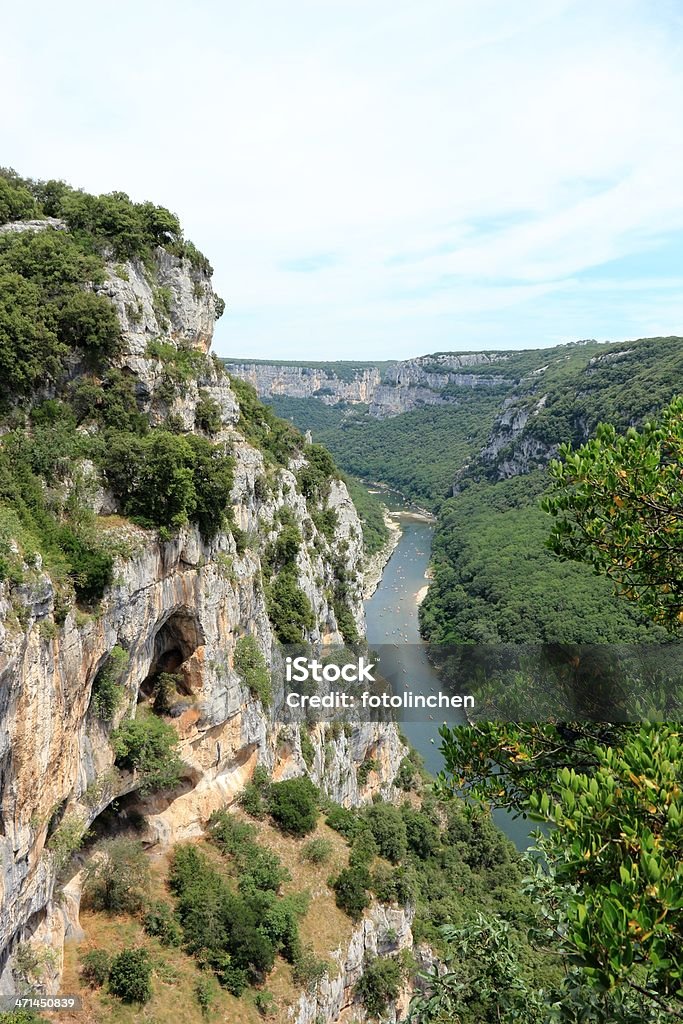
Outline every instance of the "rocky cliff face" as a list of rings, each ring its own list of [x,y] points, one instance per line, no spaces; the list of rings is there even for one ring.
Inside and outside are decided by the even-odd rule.
[[[508,382],[501,376],[462,372],[469,367],[486,365],[505,358],[505,353],[443,353],[374,367],[350,369],[344,377],[339,376],[332,363],[328,368],[260,363],[229,363],[229,371],[252,384],[262,397],[283,395],[295,398],[316,398],[329,405],[344,403],[369,405],[369,415],[379,419],[398,415],[426,405],[438,405],[457,402],[457,389],[492,388]],[[447,387],[449,394],[441,394]]]
[[[394,908],[382,905],[374,905],[364,919],[355,929],[346,950],[337,950],[337,972],[332,977],[324,979],[313,992],[302,995],[293,1017],[293,1024],[317,1024],[321,1021],[364,1021],[368,1018],[364,1008],[355,993],[355,988],[362,975],[366,958],[390,956],[413,948],[413,937],[411,929],[413,913],[411,908]],[[411,992],[407,988],[383,1020],[388,1024],[393,1024],[402,1019],[408,1007]]]
[[[115,581],[97,608],[87,613],[73,605],[64,616],[54,584],[37,557],[25,570],[22,584],[0,583],[0,991],[12,991],[11,957],[19,942],[37,932],[58,943],[67,928],[78,928],[68,900],[55,900],[56,859],[48,840],[66,822],[88,827],[112,801],[140,785],[134,775],[116,770],[109,735],[112,727],[136,708],[151,674],[164,664],[180,675],[185,698],[174,721],[180,738],[184,782],[179,790],[147,798],[148,841],[165,843],[196,834],[212,810],[233,800],[259,762],[281,779],[305,771],[298,727],[281,728],[278,718],[280,694],[268,710],[246,690],[233,665],[237,638],[253,634],[269,665],[277,655],[261,577],[263,552],[276,535],[276,519],[284,508],[306,541],[297,554],[296,575],[314,614],[308,640],[323,643],[342,642],[332,600],[336,564],[342,561],[348,574],[348,608],[361,635],[364,627],[361,578],[362,538],[358,516],[342,481],[333,481],[325,504],[336,513],[332,536],[319,532],[295,474],[305,460],[305,447],[289,468],[273,469],[237,429],[240,407],[220,367],[208,355],[214,320],[214,296],[207,275],[159,249],[153,283],[140,264],[117,265],[99,290],[115,303],[125,343],[116,367],[133,380],[140,410],[155,424],[173,415],[180,429],[195,431],[199,397],[209,395],[218,406],[221,423],[215,439],[230,446],[234,457],[233,516],[247,540],[241,550],[228,530],[205,542],[195,526],[187,526],[169,538],[125,521],[92,466],[79,466],[88,480],[87,497],[116,560]],[[322,724],[312,735],[317,754],[310,774],[337,800],[349,804],[368,800],[375,790],[388,795],[404,750],[393,726],[365,724],[335,739],[327,739]],[[116,645],[128,652],[124,701],[112,723],[104,724],[92,709],[92,683]],[[193,353],[193,373],[171,397],[161,386],[168,373],[168,347]],[[372,756],[380,767],[362,787],[357,779],[356,766]]]
[[[261,396],[282,395],[298,398],[317,397],[325,404],[332,405],[342,402],[369,404],[381,379],[380,369],[376,367],[355,370],[350,380],[341,378],[331,369],[323,369],[313,366],[288,365],[259,363],[238,363],[230,362],[228,366],[229,372],[251,383]]]

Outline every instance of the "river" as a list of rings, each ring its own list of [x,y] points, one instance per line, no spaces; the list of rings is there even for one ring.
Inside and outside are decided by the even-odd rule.
[[[400,514],[402,536],[384,571],[382,578],[373,596],[366,602],[367,634],[370,645],[381,650],[383,675],[398,681],[395,685],[397,692],[401,682],[415,694],[435,694],[441,689],[439,677],[427,657],[426,648],[420,636],[418,621],[418,592],[430,583],[427,576],[434,525],[407,512]],[[428,771],[435,776],[443,767],[443,759],[439,749],[438,727],[444,722],[450,725],[463,724],[466,720],[463,711],[448,708],[434,711],[434,720],[416,715],[407,716],[400,728],[410,743],[422,756]],[[494,817],[498,825],[522,851],[529,845],[529,823],[497,810]]]

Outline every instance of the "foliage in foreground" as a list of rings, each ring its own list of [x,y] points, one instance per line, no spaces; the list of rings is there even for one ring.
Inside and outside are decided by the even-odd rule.
[[[495,805],[514,808],[553,826],[538,842],[548,872],[540,882],[546,898],[539,906],[538,932],[551,937],[570,965],[556,1019],[603,1022],[663,1021],[683,1017],[683,808],[681,766],[681,730],[677,724],[644,723],[618,726],[596,723],[517,725],[493,723],[442,730],[446,772],[442,779],[443,790],[466,787],[471,794]],[[556,493],[552,504],[561,521],[552,541],[563,554],[585,559],[597,569],[608,572],[648,614],[676,628],[682,587],[680,553],[676,544],[683,491],[680,476],[680,402],[665,413],[662,427],[628,432],[624,439],[605,427],[576,457],[566,448],[563,467],[555,466]]]

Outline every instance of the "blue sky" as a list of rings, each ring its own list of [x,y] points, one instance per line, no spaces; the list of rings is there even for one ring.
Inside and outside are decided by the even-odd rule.
[[[4,10],[0,49],[0,162],[35,177],[60,177],[94,192],[120,190],[170,206],[215,266],[215,285],[228,304],[214,341],[219,354],[265,358],[397,358],[438,350],[537,347],[580,338],[618,339],[683,331],[683,2],[662,0],[255,0],[118,0],[114,7],[69,0],[57,4],[30,1]]]

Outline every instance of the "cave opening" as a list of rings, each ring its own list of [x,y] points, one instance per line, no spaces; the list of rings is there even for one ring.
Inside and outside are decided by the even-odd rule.
[[[155,634],[152,657],[146,678],[141,683],[138,694],[138,703],[145,702],[150,704],[155,713],[176,717],[193,704],[202,687],[202,661],[200,654],[205,638],[198,616],[188,609],[183,608],[175,611],[162,623]]]

